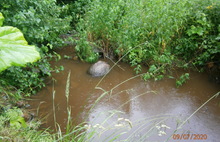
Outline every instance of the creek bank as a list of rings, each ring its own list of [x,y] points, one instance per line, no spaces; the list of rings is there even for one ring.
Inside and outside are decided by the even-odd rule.
[[[30,105],[27,101],[23,100],[18,100],[18,101],[11,97],[7,96],[7,94],[1,93],[0,96],[0,123],[7,124],[2,126],[2,127],[6,129],[13,129],[14,127],[18,128],[21,127],[25,128],[27,127],[31,127],[31,124],[34,119],[34,123],[36,120],[36,116],[34,111],[29,108],[31,107]],[[0,133],[1,135],[1,130]],[[1,141],[1,137],[0,139]]]

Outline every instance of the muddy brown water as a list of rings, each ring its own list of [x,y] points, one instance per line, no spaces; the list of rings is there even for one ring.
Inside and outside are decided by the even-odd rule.
[[[180,88],[175,88],[175,79],[164,79],[160,81],[144,81],[139,77],[128,80],[127,79],[135,76],[133,70],[128,64],[120,63],[112,69],[110,73],[100,82],[101,78],[94,78],[86,73],[91,64],[65,59],[53,63],[58,66],[63,65],[66,69],[59,73],[53,74],[52,79],[47,80],[47,86],[40,91],[37,95],[33,96],[29,102],[40,118],[44,117],[45,124],[41,127],[55,129],[54,116],[56,116],[56,121],[64,132],[66,127],[68,112],[67,107],[71,108],[71,118],[75,125],[84,122],[91,127],[88,132],[96,129],[97,133],[91,141],[98,142],[108,141],[117,136],[120,135],[117,140],[134,141],[167,141],[195,141],[220,142],[220,96],[210,101],[196,113],[173,135],[174,131],[194,112],[206,101],[220,90],[219,85],[209,81],[209,77],[204,73],[190,72],[190,80]],[[71,72],[70,77],[69,99],[68,103],[65,95],[68,72]],[[74,56],[72,48],[65,48],[58,52],[62,55],[61,56],[67,55]],[[183,71],[178,71],[174,74],[178,76]],[[119,84],[126,80],[125,84]],[[112,61],[108,61],[112,65]]]

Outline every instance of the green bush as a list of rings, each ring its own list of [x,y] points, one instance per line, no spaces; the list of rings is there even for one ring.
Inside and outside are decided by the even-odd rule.
[[[42,59],[37,62],[32,64],[28,64],[25,68],[21,67],[12,67],[1,73],[0,84],[4,86],[15,86],[12,88],[16,88],[17,92],[21,92],[27,96],[35,93],[41,88],[45,85],[44,80],[46,76],[50,75],[53,70],[49,62],[50,58],[55,55],[53,55],[47,51],[50,49],[63,43],[63,42],[59,36],[62,34],[67,33],[70,29],[70,23],[73,17],[69,16],[62,16],[63,12],[68,8],[64,5],[59,7],[56,3],[56,0],[14,0],[2,0],[0,4],[0,9],[5,17],[4,25],[10,25],[18,27],[23,33],[28,42],[32,44],[39,45]],[[59,69],[55,69],[56,71]]]
[[[130,0],[126,1],[122,0],[117,1],[115,0],[94,0],[91,4],[89,9],[86,13],[83,19],[82,18],[77,27],[80,33],[80,37],[87,41],[92,42],[106,51],[104,52],[109,52],[109,50],[113,50],[115,54],[120,57],[124,55],[129,51],[128,56],[127,55],[124,60],[129,62],[134,66],[135,66],[141,63],[149,64],[150,65],[158,60],[157,56],[163,55],[166,56],[164,53],[170,42],[175,34],[182,29],[183,23],[185,23],[188,15],[189,15],[193,8],[192,6],[194,3],[187,0],[180,1],[166,0],[167,1],[155,0],[146,1],[142,0],[137,1],[135,0]]]
[[[212,16],[206,18],[207,12],[203,14],[204,9],[208,10],[207,7],[213,4],[213,11],[218,11],[217,0],[202,1],[200,0],[178,0],[180,1],[172,0],[125,0],[95,0],[90,3],[83,18],[81,18],[77,26],[77,30],[79,33],[80,40],[77,41],[76,52],[77,50],[79,55],[84,60],[88,60],[89,56],[84,56],[88,51],[93,53],[89,55],[94,55],[93,51],[93,47],[102,48],[107,56],[112,50],[119,58],[127,55],[122,59],[125,61],[136,67],[134,72],[138,73],[141,72],[141,65],[144,64],[149,66],[149,72],[144,76],[144,80],[153,77],[157,80],[161,79],[166,72],[173,68],[174,65],[179,64],[185,64],[185,62],[193,59],[199,50],[196,49],[201,48],[198,43],[201,39],[206,38],[209,33],[213,33],[218,26],[213,26],[213,22],[218,23],[218,13],[211,13]],[[213,46],[204,46],[201,53],[205,53],[204,51],[208,51],[208,55],[202,54],[199,58],[208,58],[219,51],[218,41],[214,40],[204,40]],[[87,42],[86,46],[82,45]]]
[[[49,53],[45,53],[40,56],[42,57],[38,62],[32,63],[27,64],[26,67],[11,67],[4,71],[0,73],[0,85],[7,86],[14,86],[17,92],[21,92],[26,95],[24,96],[29,96],[35,94],[40,89],[45,86],[45,78],[49,76],[51,76],[51,72],[58,72],[64,69],[63,68],[62,66],[52,68],[50,63],[48,62],[54,58],[57,59],[59,58],[59,55],[55,56],[54,54]]]
[[[61,17],[65,18],[65,16],[70,15],[72,16],[71,26],[75,28],[75,24],[78,23],[79,19],[82,18],[85,12],[89,5],[92,0],[57,0],[57,3],[61,6],[65,5],[65,9],[62,11],[61,16]]]
[[[41,64],[41,65],[39,64],[43,62],[41,60],[40,62],[32,64],[28,64],[26,68],[18,67],[11,67],[0,74],[2,82],[4,82],[0,85],[7,85],[7,86],[11,85],[17,88],[15,89],[21,91],[26,94],[24,95],[26,96],[30,96],[31,94],[35,94],[39,89],[45,86],[44,79],[46,76],[46,75],[50,74],[50,67],[49,63]],[[48,70],[48,72],[42,72],[45,71]]]
[[[1,12],[2,12],[6,19],[5,24],[17,27],[24,33],[25,37],[29,43],[34,44],[40,44],[38,45],[44,44],[51,43],[49,44],[57,45],[62,44],[62,40],[59,37],[60,34],[67,33],[68,30],[70,30],[70,24],[72,17],[68,16],[61,18],[61,12],[67,8],[64,6],[59,6],[56,4],[56,0],[1,0],[0,7]]]
[[[173,46],[174,47],[173,52],[177,57],[188,65],[195,65],[201,67],[205,67],[208,63],[212,62],[214,66],[214,64],[219,66],[220,60],[220,2],[216,3],[209,3],[202,5],[200,9],[192,14],[189,18],[188,23],[183,32],[181,37],[177,39]]]

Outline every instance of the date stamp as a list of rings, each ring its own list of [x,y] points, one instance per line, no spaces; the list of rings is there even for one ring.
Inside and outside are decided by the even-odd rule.
[[[207,140],[208,139],[208,135],[206,134],[173,134],[172,136],[173,140]]]

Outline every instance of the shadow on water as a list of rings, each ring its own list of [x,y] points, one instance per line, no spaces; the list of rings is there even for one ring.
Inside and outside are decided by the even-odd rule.
[[[54,125],[53,102],[55,106],[56,121],[64,131],[67,121],[67,106],[71,106],[71,116],[75,123],[87,122],[92,126],[98,127],[96,132],[104,133],[100,136],[95,137],[93,141],[108,141],[109,137],[122,133],[118,140],[128,139],[130,141],[163,141],[173,134],[174,130],[188,117],[207,100],[220,90],[218,85],[210,82],[207,74],[190,72],[190,80],[180,88],[175,88],[175,79],[164,79],[160,81],[143,81],[138,77],[127,82],[111,90],[114,87],[123,81],[134,76],[133,69],[124,63],[119,63],[120,69],[117,65],[113,69],[102,81],[99,86],[104,90],[110,92],[106,95],[97,103],[94,102],[103,94],[103,91],[95,88],[101,78],[94,78],[87,74],[90,64],[72,60],[63,59],[53,64],[58,65],[63,65],[66,70],[57,74],[53,74],[53,79],[47,79],[50,83],[35,96],[31,97],[34,99],[30,101],[31,107],[35,109],[41,117],[46,116],[46,122],[42,127],[55,129]],[[194,115],[183,126],[176,134],[203,134],[207,135],[207,141],[217,142],[220,138],[220,109],[219,104],[220,100],[219,97],[212,100]],[[67,104],[65,93],[67,78],[69,71],[71,71],[69,104]],[[68,55],[73,56],[74,53],[71,48],[65,48],[60,52],[61,56]],[[176,71],[176,75],[180,75],[182,71]],[[55,99],[53,100],[53,92],[55,92]],[[170,141],[174,141],[174,137],[171,137]],[[111,61],[106,61],[108,62],[112,65]],[[162,132],[166,132],[166,135]]]

